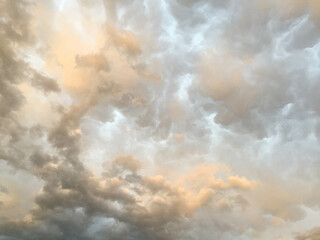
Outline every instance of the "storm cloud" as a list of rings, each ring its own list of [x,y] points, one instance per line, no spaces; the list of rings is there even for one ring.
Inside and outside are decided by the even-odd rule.
[[[205,239],[239,240],[260,239],[280,239],[315,240],[319,238],[320,168],[320,109],[319,105],[320,53],[320,4],[315,0],[232,1],[181,0],[169,1],[98,1],[74,0],[20,1],[0,0],[0,182],[0,239],[131,239]]]

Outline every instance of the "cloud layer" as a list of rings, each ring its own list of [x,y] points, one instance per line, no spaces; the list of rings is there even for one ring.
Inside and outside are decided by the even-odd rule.
[[[0,45],[0,239],[157,239],[161,240],[186,239],[280,239],[315,240],[319,238],[320,136],[319,80],[320,74],[320,5],[317,0],[255,1],[238,2],[233,0],[223,1],[94,1],[17,1],[1,0],[0,5],[1,18]]]

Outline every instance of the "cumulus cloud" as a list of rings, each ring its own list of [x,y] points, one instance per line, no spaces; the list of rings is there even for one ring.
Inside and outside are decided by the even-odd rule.
[[[19,237],[26,239],[40,238],[49,235],[58,239],[69,237],[77,231],[75,236],[81,239],[90,239],[90,229],[93,228],[94,218],[108,218],[121,224],[128,229],[134,229],[138,235],[156,239],[173,239],[181,234],[179,225],[191,218],[200,207],[211,204],[211,200],[218,190],[220,196],[228,197],[230,189],[236,191],[240,186],[234,186],[234,182],[240,178],[230,176],[228,181],[219,180],[220,185],[210,184],[199,189],[188,190],[179,183],[175,184],[167,180],[162,175],[146,176],[140,174],[141,162],[131,156],[119,156],[105,165],[105,170],[100,177],[68,163],[42,153],[35,153],[31,157],[37,176],[44,180],[45,185],[35,198],[36,205],[23,220],[2,223],[0,230],[2,235]],[[106,231],[102,228],[96,227],[95,231]],[[251,182],[243,177],[241,182]],[[221,205],[222,198],[216,204]],[[199,174],[197,168],[194,174]],[[215,166],[208,166],[210,170]],[[180,176],[184,178],[189,176]]]

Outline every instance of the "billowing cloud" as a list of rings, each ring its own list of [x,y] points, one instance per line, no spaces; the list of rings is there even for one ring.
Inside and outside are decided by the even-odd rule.
[[[0,45],[0,239],[198,239],[246,240],[251,239],[287,239],[314,240],[319,238],[319,224],[320,123],[319,118],[320,6],[316,0],[254,1],[239,2],[235,1],[113,1],[17,1],[1,0],[0,5],[1,18]]]

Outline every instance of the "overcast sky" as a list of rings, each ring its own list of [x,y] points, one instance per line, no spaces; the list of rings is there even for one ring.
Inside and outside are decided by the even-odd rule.
[[[42,1],[22,0],[0,0],[0,240],[270,240],[320,240],[320,0],[131,0],[46,0]]]

